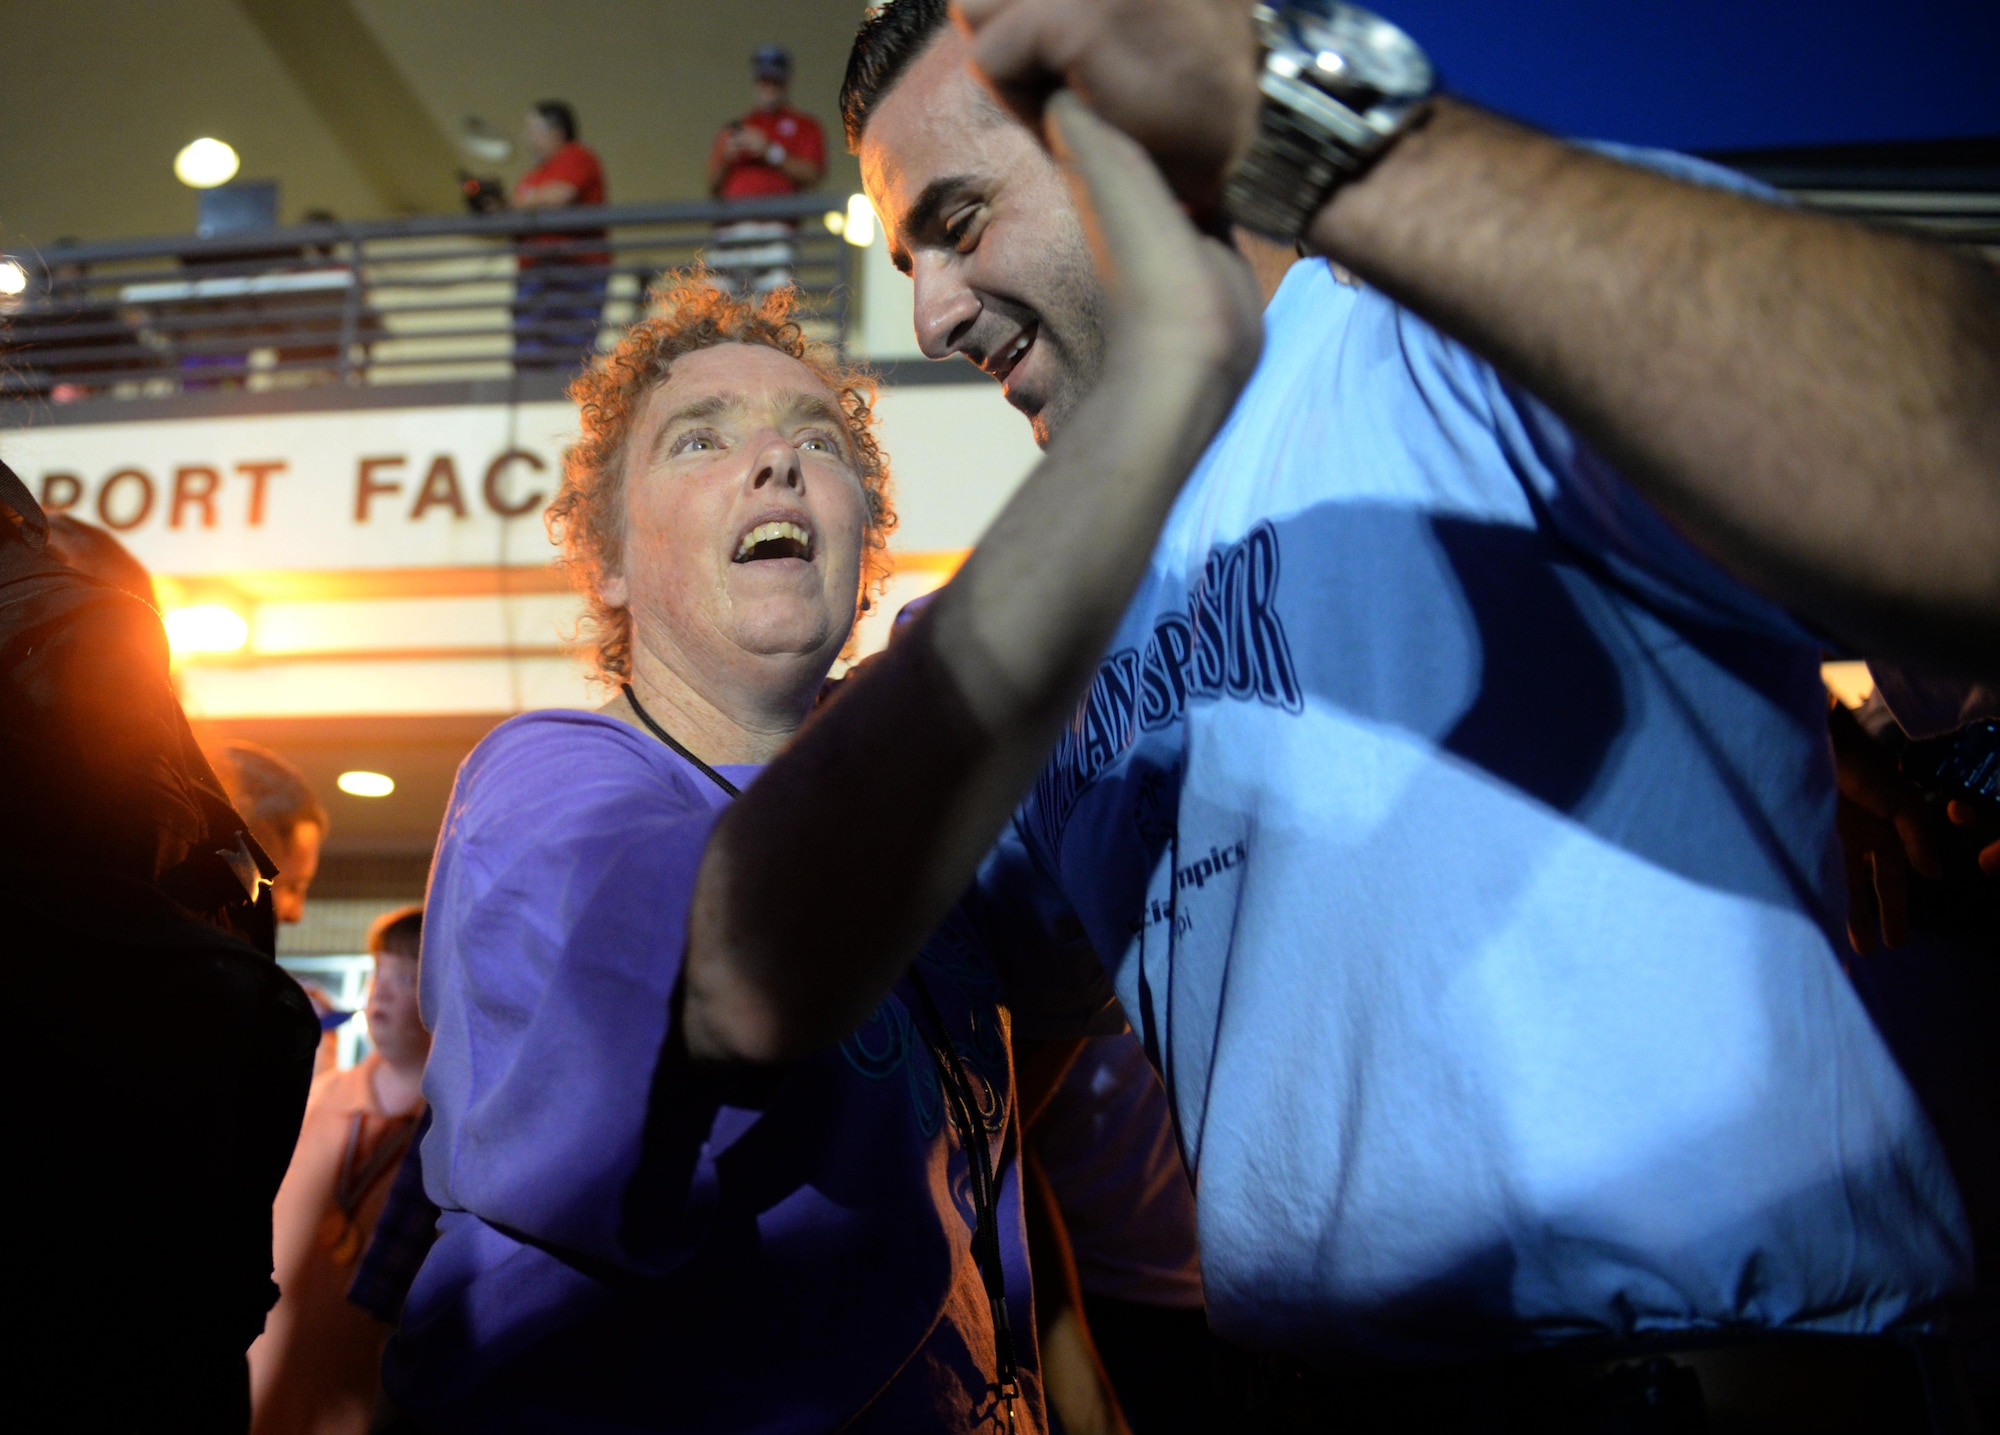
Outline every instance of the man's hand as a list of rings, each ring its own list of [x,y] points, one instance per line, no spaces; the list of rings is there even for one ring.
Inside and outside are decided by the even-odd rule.
[[[1180,355],[1229,371],[1236,387],[1248,378],[1262,343],[1261,303],[1254,276],[1237,252],[1198,233],[1177,211],[1159,171],[1136,140],[1116,130],[1070,91],[1062,91],[1045,100],[1045,125],[1052,150],[1066,169],[1111,302],[1107,339],[1113,354],[1122,348],[1146,364],[1165,363]]]
[[[875,1009],[961,893],[1075,710],[1147,567],[1163,523],[1254,366],[1263,335],[1255,284],[1240,257],[1197,233],[1140,147],[1065,91],[1045,100],[1051,145],[1071,174],[1104,272],[1110,308],[1104,373],[952,580],[877,661],[827,705],[718,822],[704,855],[690,914],[683,994],[688,1051],[698,1060],[788,1061],[833,1045]],[[863,843],[842,840],[859,812],[893,812]]]
[[[579,194],[578,187],[566,181],[551,180],[538,185],[517,184],[513,198],[513,206],[518,209],[552,209],[569,207],[574,204]]]
[[[1938,879],[1944,872],[1938,823],[1922,796],[1866,734],[1847,708],[1834,706],[1829,723],[1835,756],[1838,791],[1836,823],[1846,865],[1850,941],[1857,955],[1871,956],[1884,946],[1894,950],[1907,939],[1909,873]]]
[[[1929,818],[1919,806],[1898,804],[1886,815],[1843,794],[1837,799],[1836,824],[1845,858],[1849,905],[1848,928],[1850,943],[1858,956],[1871,956],[1884,947],[1895,950],[1907,940],[1910,872],[1935,878],[1940,872],[1927,864],[1935,862]]]
[[[1046,99],[1059,87],[1074,90],[1101,116],[1136,139],[1153,158],[1179,198],[1204,220],[1217,215],[1228,172],[1251,142],[1257,111],[1257,47],[1249,20],[1249,0],[957,0],[954,10],[973,42],[976,69],[1002,100],[1036,128]]]
[[[1972,802],[1956,798],[1948,804],[1947,815],[1952,825],[1974,829],[1975,839],[1983,843],[1976,858],[1979,869],[1989,877],[2000,879],[2000,822],[1990,816],[1982,815]]]

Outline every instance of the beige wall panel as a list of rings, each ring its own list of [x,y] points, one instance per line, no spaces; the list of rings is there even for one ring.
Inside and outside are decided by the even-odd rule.
[[[194,231],[196,197],[171,174],[172,159],[183,144],[205,135],[224,139],[240,152],[243,179],[277,179],[281,186],[281,218],[291,222],[308,209],[323,207],[347,218],[376,215],[375,193],[232,0],[13,0],[3,6],[5,35],[0,37],[0,244],[43,246],[62,236],[93,240]]]

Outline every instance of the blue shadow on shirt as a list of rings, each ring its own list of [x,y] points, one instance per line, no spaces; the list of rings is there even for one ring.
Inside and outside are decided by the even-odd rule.
[[[1646,861],[1713,888],[1815,913],[1830,925],[1825,868],[1832,790],[1816,654],[1799,642],[1682,611],[1667,615],[1588,554],[1550,531],[1381,504],[1341,502],[1317,505],[1272,523],[1283,562],[1276,602],[1305,699],[1407,731],[1498,784],[1567,817]],[[1826,798],[1826,823],[1772,821],[1815,788]]]

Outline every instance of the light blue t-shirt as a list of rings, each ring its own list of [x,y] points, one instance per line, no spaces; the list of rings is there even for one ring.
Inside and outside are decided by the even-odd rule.
[[[1103,999],[1094,950],[1167,1086],[1197,1197],[1209,1318],[1228,1339],[1305,1358],[1458,1356],[1557,1340],[1742,1324],[1842,1332],[1878,1331],[1964,1282],[1971,1258],[1962,1208],[1932,1132],[1840,968],[1842,892],[1817,645],[1794,621],[1700,556],[1545,408],[1418,318],[1312,261],[1296,264],[1269,309],[1263,363],[1178,502],[1136,597],[1069,731],[980,876],[981,924],[1022,975],[1021,1022],[1074,1027]]]

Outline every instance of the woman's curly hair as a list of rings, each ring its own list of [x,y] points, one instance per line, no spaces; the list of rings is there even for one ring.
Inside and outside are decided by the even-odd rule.
[[[763,344],[798,360],[838,396],[859,461],[867,511],[863,537],[861,584],[863,595],[878,590],[890,572],[885,540],[896,525],[887,464],[874,435],[877,386],[866,370],[844,363],[830,346],[807,338],[795,316],[798,296],[788,287],[749,302],[719,289],[704,273],[668,273],[655,287],[650,314],[572,383],[568,393],[581,411],[581,435],[565,453],[562,484],[543,517],[552,539],[562,549],[561,563],[586,604],[576,638],[603,681],[622,681],[630,676],[633,634],[629,610],[606,603],[600,595],[603,581],[617,571],[625,539],[624,488],[628,442],[648,394],[668,380],[677,359],[699,350],[731,343]]]

